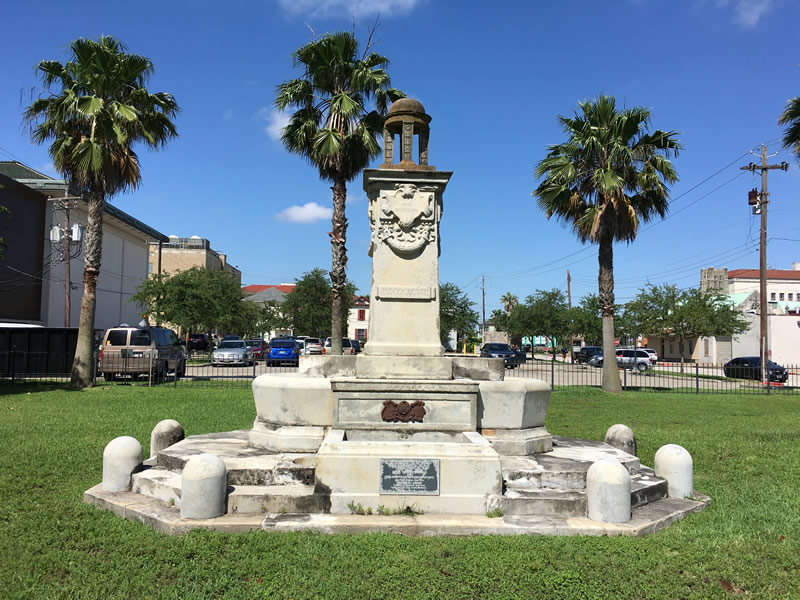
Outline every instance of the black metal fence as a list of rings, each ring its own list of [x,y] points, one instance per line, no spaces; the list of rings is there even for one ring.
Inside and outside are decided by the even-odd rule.
[[[263,360],[256,360],[249,364],[213,366],[210,354],[193,352],[186,356],[185,363],[172,360],[147,356],[116,357],[113,365],[97,356],[93,366],[93,380],[96,384],[117,383],[147,386],[249,387],[255,377],[265,373],[289,373],[298,371],[296,365],[267,366]],[[722,365],[661,362],[642,371],[626,369],[619,369],[623,390],[640,390],[691,393],[741,393],[764,394],[778,393],[800,394],[800,365],[784,365],[786,371],[785,382],[782,374],[775,375],[768,385],[761,382],[757,369],[750,372],[729,372],[727,376]],[[69,382],[73,354],[55,351],[34,351],[0,350],[0,384],[40,382]],[[568,361],[529,359],[525,363],[506,370],[506,378],[519,377],[541,379],[555,389],[570,387],[602,387],[603,369],[584,364],[574,364]]]
[[[760,369],[742,369],[725,371],[724,365],[689,363],[660,362],[642,370],[619,368],[621,382],[624,390],[639,390],[696,393],[712,392],[717,393],[781,393],[800,394],[800,365],[783,365],[785,372],[772,372],[769,384],[761,382]],[[602,387],[603,369],[585,364],[573,364],[568,360],[529,360],[515,368],[506,370],[506,377],[524,377],[544,380],[554,388],[583,386]]]

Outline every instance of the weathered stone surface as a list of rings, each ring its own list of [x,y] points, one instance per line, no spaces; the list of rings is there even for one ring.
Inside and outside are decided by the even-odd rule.
[[[183,469],[181,479],[181,502],[180,509],[181,517],[188,519],[209,519],[225,514],[226,510],[227,476],[226,467],[220,458],[212,454],[204,453],[190,459]]]
[[[502,381],[479,381],[478,416],[478,427],[485,429],[526,429],[544,426],[550,391],[549,387],[545,382],[533,379],[515,378]]]
[[[372,257],[372,283],[370,291],[369,337],[363,351],[365,356],[379,356],[440,357],[443,351],[439,337],[439,302],[438,291],[439,223],[442,212],[442,194],[452,174],[432,171],[364,170],[364,187],[369,200],[369,215],[372,234],[369,253]]]
[[[106,446],[103,453],[103,488],[107,491],[113,492],[120,491],[126,491],[131,489],[131,477],[133,473],[141,469],[143,462],[143,450],[141,445],[135,438],[128,436],[121,436],[110,441]]]
[[[381,504],[391,509],[414,506],[428,513],[470,514],[485,512],[487,495],[501,492],[502,479],[499,456],[481,436],[473,432],[464,433],[460,443],[370,442],[345,440],[345,431],[333,429],[329,433],[318,452],[316,475],[317,492],[329,494],[331,513],[349,513],[348,504],[354,502],[376,509]],[[379,490],[380,460],[386,458],[437,458],[440,462],[441,477],[438,495],[380,495]]]
[[[150,444],[150,458],[157,456],[158,452],[185,438],[184,430],[178,421],[171,419],[166,419],[159,422],[154,428],[151,433]]]
[[[248,442],[251,447],[277,452],[301,453],[314,452],[318,449],[324,438],[325,427],[306,425],[301,426],[279,425],[264,423],[257,419],[248,435]]]
[[[656,452],[654,460],[654,470],[656,475],[667,480],[669,488],[669,497],[674,498],[690,497],[694,495],[693,482],[693,459],[687,450],[676,444],[668,444],[663,446]]]
[[[615,424],[608,429],[605,438],[605,443],[634,456],[637,456],[636,438],[632,430],[624,424]]]
[[[502,360],[486,358],[454,355],[451,355],[446,358],[452,361],[452,368],[453,378],[458,379],[464,379],[476,381],[502,381],[505,377],[505,367]]]
[[[356,360],[361,355],[341,355],[337,356],[329,355],[304,355],[300,357],[297,374],[306,377],[353,377],[356,373]]]
[[[497,452],[504,456],[521,456],[545,453],[551,451],[553,447],[551,434],[543,427],[535,427],[526,429],[499,429],[488,431],[484,429],[483,434]]]
[[[628,470],[615,460],[601,459],[593,464],[588,470],[586,484],[587,508],[587,515],[590,520],[610,523],[625,523],[631,519],[631,478]]]
[[[421,380],[452,380],[452,362],[450,358],[437,356],[374,356],[362,354],[357,356],[356,365],[356,377],[360,379],[367,379],[402,380],[406,379]]]
[[[256,378],[252,383],[258,421],[275,425],[298,426],[305,425],[323,427],[332,426],[333,410],[333,398],[331,392],[331,380],[326,378],[305,377],[294,374],[265,374]]]

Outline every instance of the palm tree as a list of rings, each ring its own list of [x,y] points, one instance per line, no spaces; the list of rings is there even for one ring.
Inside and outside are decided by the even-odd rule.
[[[794,154],[796,158],[800,161],[800,97],[794,97],[788,101],[785,109],[778,119],[778,124],[787,126],[783,139],[783,146]]]
[[[81,304],[78,339],[72,371],[72,387],[81,388],[91,385],[91,373],[97,278],[100,274],[104,209],[106,200],[121,191],[136,188],[141,181],[139,159],[131,147],[138,141],[157,150],[178,133],[171,119],[180,111],[173,97],[166,93],[151,93],[144,87],[153,71],[153,65],[147,58],[129,53],[122,43],[110,37],[102,37],[98,40],[78,39],[70,44],[70,60],[63,65],[57,61],[41,61],[36,68],[43,83],[43,93],[25,110],[24,119],[31,126],[33,141],[39,144],[50,142],[49,153],[57,170],[88,197],[88,220],[85,238],[84,292]]]
[[[519,301],[517,297],[509,292],[500,297],[501,302],[503,305],[505,313],[509,314],[514,307],[518,305]]]
[[[648,134],[651,112],[643,107],[617,110],[614,97],[599,96],[595,101],[582,101],[573,117],[557,117],[569,139],[565,143],[549,146],[547,156],[537,165],[535,175],[543,180],[532,194],[548,219],[554,217],[570,225],[581,242],[597,243],[599,247],[598,260],[599,266],[598,287],[603,325],[604,372],[602,389],[613,392],[621,391],[619,372],[615,363],[614,322],[613,242],[618,241],[630,242],[635,239],[640,221],[647,222],[657,217],[664,217],[668,209],[668,184],[676,182],[678,177],[668,157],[677,155],[681,147],[674,131],[656,131]]]
[[[386,71],[389,59],[371,51],[371,32],[365,51],[359,55],[359,44],[352,33],[336,32],[306,44],[293,54],[294,66],[303,68],[303,76],[278,85],[275,107],[281,111],[290,108],[296,109],[282,133],[282,142],[288,151],[302,156],[318,169],[320,178],[332,182],[333,206],[331,238],[332,266],[330,274],[333,301],[331,322],[332,354],[341,354],[343,292],[346,285],[346,243],[347,221],[345,216],[346,186],[381,152],[377,139],[382,132],[388,102],[404,97],[403,93],[390,87],[390,78]],[[368,110],[369,102],[374,103],[374,110]]]

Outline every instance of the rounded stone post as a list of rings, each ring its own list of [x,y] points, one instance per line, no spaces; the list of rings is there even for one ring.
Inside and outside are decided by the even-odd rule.
[[[605,438],[605,443],[613,447],[628,453],[634,456],[637,456],[636,438],[633,432],[628,426],[621,424],[615,424],[608,429]]]
[[[159,422],[152,431],[150,439],[150,458],[155,457],[162,450],[184,439],[185,436],[184,431],[180,423],[172,419],[166,419]]]
[[[102,485],[104,490],[114,492],[131,490],[131,475],[139,469],[143,462],[143,452],[141,444],[134,438],[129,436],[122,436],[114,439],[107,444],[103,453],[103,480]]]
[[[656,476],[666,479],[668,483],[668,496],[674,498],[683,498],[693,496],[693,461],[689,452],[678,444],[668,444],[663,446],[656,452],[654,460],[654,471]]]
[[[182,518],[201,519],[213,518],[226,513],[227,472],[223,461],[214,454],[205,453],[193,457],[189,459],[183,469],[181,487],[181,506],[180,510]]]
[[[631,520],[631,480],[630,475],[625,467],[617,461],[609,459],[601,459],[592,464],[588,469],[586,487],[588,518],[595,521],[613,523],[624,523]]]

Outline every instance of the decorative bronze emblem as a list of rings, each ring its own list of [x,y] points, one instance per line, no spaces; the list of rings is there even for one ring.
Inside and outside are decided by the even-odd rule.
[[[402,400],[399,404],[391,400],[385,400],[381,415],[383,421],[388,422],[415,422],[422,423],[426,412],[423,401],[415,401],[411,403]]]

